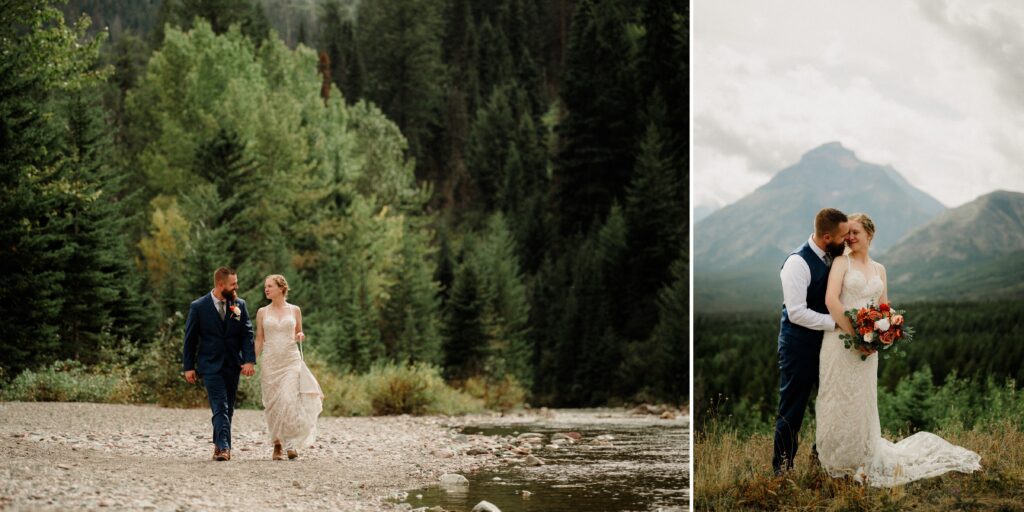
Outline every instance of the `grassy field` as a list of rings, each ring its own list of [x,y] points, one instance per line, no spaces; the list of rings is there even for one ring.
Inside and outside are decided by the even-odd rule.
[[[981,431],[936,431],[947,440],[980,453],[983,470],[972,474],[952,473],[890,489],[865,487],[853,481],[832,479],[812,462],[809,447],[814,434],[812,425],[801,433],[803,441],[795,470],[784,477],[775,477],[771,472],[772,439],[770,431],[746,436],[729,429],[717,429],[712,425],[696,437],[694,478],[695,510],[869,511],[934,510],[994,510],[1011,511],[1024,510],[1024,434],[1017,424],[1008,421],[1001,425],[992,425]],[[903,436],[886,436],[894,440]]]

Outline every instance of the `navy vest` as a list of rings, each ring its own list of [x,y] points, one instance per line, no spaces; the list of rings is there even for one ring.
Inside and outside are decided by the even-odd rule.
[[[799,249],[790,255],[795,254],[804,259],[810,270],[811,280],[807,289],[806,302],[808,308],[819,313],[830,314],[825,304],[825,294],[828,280],[829,268],[811,248],[809,242],[805,242]],[[821,342],[824,332],[807,328],[790,322],[786,308],[783,303],[780,330],[780,338],[795,341]]]

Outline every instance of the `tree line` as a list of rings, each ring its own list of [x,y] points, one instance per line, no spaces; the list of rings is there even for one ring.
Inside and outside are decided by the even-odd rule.
[[[935,421],[927,418],[953,416],[963,424],[971,424],[978,418],[1003,414],[988,410],[994,401],[1004,396],[1003,388],[1010,386],[1009,396],[1018,396],[1024,381],[1024,372],[1019,363],[1024,356],[1019,341],[1024,335],[1024,305],[1011,301],[992,302],[930,302],[901,305],[907,312],[907,322],[915,328],[915,339],[904,350],[904,356],[896,355],[879,361],[880,412],[886,425],[895,430],[925,429],[935,426]],[[762,312],[699,314],[694,317],[695,352],[694,401],[697,429],[713,419],[748,429],[758,425],[769,430],[775,416],[778,396],[777,342],[779,326],[779,313]],[[1019,410],[1020,404],[1003,404],[1002,409]]]

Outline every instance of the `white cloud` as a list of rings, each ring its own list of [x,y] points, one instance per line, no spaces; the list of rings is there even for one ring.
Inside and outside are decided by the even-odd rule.
[[[949,2],[867,2],[809,1],[767,4],[752,0],[724,2],[701,1],[694,4],[692,54],[694,135],[693,204],[727,204],[749,193],[783,167],[797,162],[803,153],[823,143],[838,140],[868,162],[892,165],[912,183],[948,206],[956,206],[997,188],[1024,191],[1024,93],[1016,91],[1024,80],[1024,9],[1009,3],[965,4]]]

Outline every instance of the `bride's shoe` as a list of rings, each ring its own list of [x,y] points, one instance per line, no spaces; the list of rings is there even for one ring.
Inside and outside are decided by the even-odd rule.
[[[284,459],[282,451],[282,445],[279,443],[275,443],[272,458],[272,460],[282,460]]]
[[[297,451],[293,448],[289,448],[288,450],[287,448],[287,455],[289,459],[294,459],[298,457],[298,455]]]

